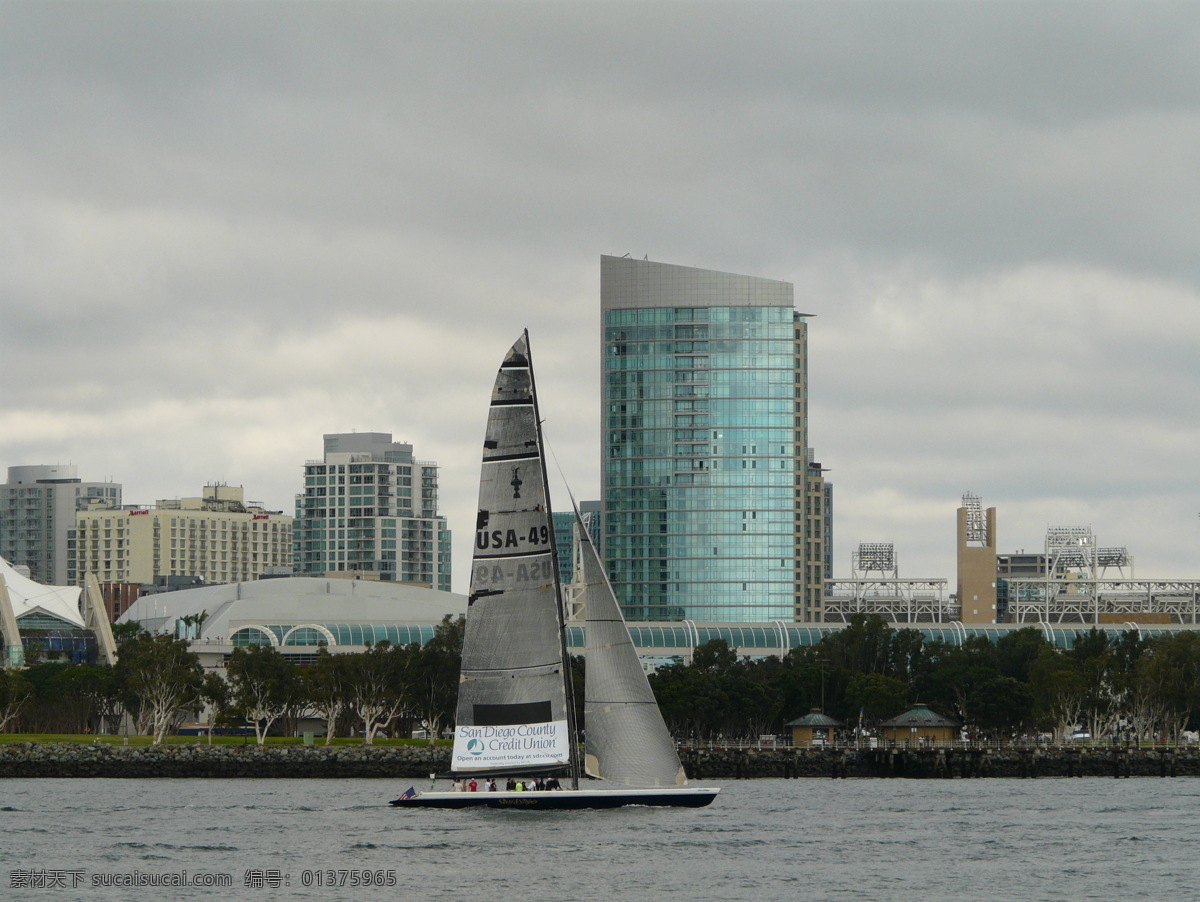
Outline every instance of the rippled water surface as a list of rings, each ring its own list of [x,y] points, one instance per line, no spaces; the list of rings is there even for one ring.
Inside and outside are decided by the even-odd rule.
[[[392,810],[385,803],[403,787],[390,780],[0,780],[0,897],[7,899],[372,898],[439,900],[748,900],[1108,900],[1193,898],[1200,884],[1200,779],[1094,779],[1014,780],[770,780],[725,782],[714,806],[701,810],[632,808],[593,812],[451,811]],[[184,872],[231,875],[232,889],[93,886],[110,874],[168,875]],[[326,870],[395,872],[395,887],[320,887]],[[14,876],[56,870],[77,889],[14,887]]]

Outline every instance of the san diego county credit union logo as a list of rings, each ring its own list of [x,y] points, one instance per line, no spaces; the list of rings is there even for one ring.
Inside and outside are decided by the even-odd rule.
[[[470,739],[466,747],[469,754],[476,756],[483,754],[485,746],[484,742],[480,739]]]

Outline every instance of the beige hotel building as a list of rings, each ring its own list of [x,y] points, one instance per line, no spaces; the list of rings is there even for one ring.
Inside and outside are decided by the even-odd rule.
[[[202,497],[158,501],[155,506],[79,512],[70,544],[73,582],[81,585],[89,571],[102,583],[154,583],[157,577],[198,577],[209,583],[230,583],[257,580],[267,568],[293,567],[293,517],[244,502],[242,486],[208,485]]]

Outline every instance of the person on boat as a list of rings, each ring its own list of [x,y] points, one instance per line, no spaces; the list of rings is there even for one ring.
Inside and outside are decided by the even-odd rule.
[[[506,786],[506,791],[515,791],[516,787],[516,783],[514,778],[510,776],[507,781]]]
[[[463,782],[461,778],[456,778],[453,785],[453,792],[464,792],[465,788]]]
[[[545,781],[544,788],[547,790],[558,790],[562,788],[559,781],[556,776],[551,776]]]
[[[478,791],[478,784],[475,778],[473,776],[467,785],[467,787],[470,792],[474,792]]]
[[[522,792],[526,790],[526,787],[523,781],[517,780],[515,787],[515,791]]]
[[[487,791],[492,792],[497,792],[497,786],[495,778],[489,778],[488,781]]]

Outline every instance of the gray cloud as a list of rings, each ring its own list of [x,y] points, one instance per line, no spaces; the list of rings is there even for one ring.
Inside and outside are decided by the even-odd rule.
[[[0,464],[76,461],[84,474],[123,480],[131,502],[192,493],[208,478],[246,484],[249,495],[288,510],[304,459],[318,456],[323,431],[390,430],[442,466],[443,504],[458,534],[455,586],[463,586],[483,407],[497,359],[524,326],[532,331],[550,439],[578,498],[598,494],[598,258],[607,252],[791,280],[812,323],[812,440],[837,486],[837,572],[856,541],[897,541],[904,573],[953,576],[953,508],[968,488],[1000,507],[1002,546],[1036,547],[1047,524],[1092,525],[1105,543],[1130,545],[1144,573],[1184,576],[1195,561],[1197,363],[1196,147],[1200,147],[1199,8],[1187,3],[511,3],[201,4],[0,3],[0,203],[0,342],[8,389],[0,406]]]

